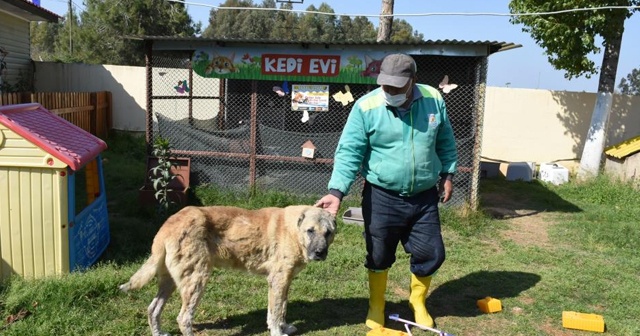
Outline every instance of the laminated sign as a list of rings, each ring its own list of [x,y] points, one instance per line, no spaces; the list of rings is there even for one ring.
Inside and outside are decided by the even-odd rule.
[[[291,97],[292,99],[292,111],[328,111],[329,97],[329,85],[305,85],[293,84]]]

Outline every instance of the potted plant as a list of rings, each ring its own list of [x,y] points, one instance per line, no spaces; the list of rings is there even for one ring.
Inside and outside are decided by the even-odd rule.
[[[170,207],[182,207],[186,205],[187,201],[187,194],[189,189],[190,167],[190,158],[179,158],[174,156],[169,141],[161,137],[157,137],[153,144],[152,156],[147,158],[147,172],[144,185],[139,190],[139,201],[144,206],[156,206],[158,212],[167,213]]]

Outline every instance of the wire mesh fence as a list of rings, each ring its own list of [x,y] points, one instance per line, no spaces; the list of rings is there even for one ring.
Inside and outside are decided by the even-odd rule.
[[[201,77],[190,70],[191,54],[186,52],[154,52],[147,73],[151,89],[148,104],[148,140],[151,144],[158,135],[169,139],[176,156],[191,158],[191,185],[207,185],[244,192],[253,187],[307,195],[325,195],[331,173],[334,152],[353,103],[345,105],[334,99],[329,99],[328,111],[297,111],[292,108],[292,92],[276,92],[294,84],[324,84],[299,82],[293,77],[287,82],[266,80],[247,80]],[[454,180],[455,191],[452,205],[469,204],[476,206],[479,169],[479,157],[487,66],[487,57],[414,55],[418,68],[418,82],[438,88],[446,74],[452,86],[442,90],[456,138],[459,157],[458,172]],[[335,93],[349,89],[355,101],[377,87],[375,85],[326,83],[331,97]],[[348,195],[359,199],[364,181],[359,176]],[[312,158],[302,157],[303,147],[310,142],[314,146]]]

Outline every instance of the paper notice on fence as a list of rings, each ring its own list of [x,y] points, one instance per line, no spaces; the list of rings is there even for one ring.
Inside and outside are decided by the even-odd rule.
[[[328,111],[329,99],[329,85],[305,85],[293,84],[291,93],[292,101],[292,111]]]

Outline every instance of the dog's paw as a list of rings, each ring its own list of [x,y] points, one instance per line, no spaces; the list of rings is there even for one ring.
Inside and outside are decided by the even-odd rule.
[[[121,285],[120,284],[119,289],[124,292],[128,292],[130,288],[130,284],[128,283],[126,283]]]

